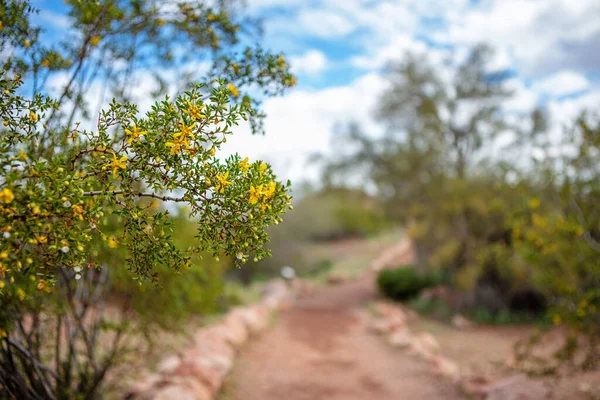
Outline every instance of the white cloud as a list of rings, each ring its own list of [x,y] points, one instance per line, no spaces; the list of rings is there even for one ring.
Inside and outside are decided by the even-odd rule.
[[[290,58],[291,67],[294,73],[301,74],[316,75],[324,71],[328,66],[328,61],[324,53],[319,50],[311,49],[301,56],[294,56]]]
[[[318,11],[314,10],[307,10],[300,12],[298,19],[300,24],[305,31],[314,35],[327,38],[332,37],[338,37],[346,35],[352,32],[357,27],[349,19],[333,11],[328,11],[322,10]]]
[[[583,90],[589,87],[589,81],[581,74],[570,71],[562,71],[542,80],[535,84],[535,89],[543,93],[550,95],[554,97],[558,97],[578,92]]]
[[[596,67],[600,60],[600,23],[600,3],[595,0],[547,0],[543,1],[515,0],[508,1],[498,0],[487,2],[485,7],[465,12],[463,17],[455,20],[447,32],[439,32],[436,38],[456,43],[473,43],[486,42],[498,47],[509,50],[515,57],[521,70],[531,76],[537,76],[557,71],[562,68],[579,69],[588,69]]]
[[[378,69],[384,66],[391,61],[403,58],[407,53],[420,54],[424,54],[427,50],[427,46],[423,43],[416,40],[410,35],[406,34],[398,34],[386,45],[369,50],[364,54],[352,57],[349,61],[353,66],[364,69]]]
[[[538,105],[539,93],[530,87],[527,87],[521,79],[517,78],[513,78],[506,82],[506,88],[512,91],[513,95],[505,104],[505,109],[510,112],[515,112],[523,114],[533,111]]]
[[[47,27],[48,25],[61,30],[66,30],[71,27],[72,23],[71,19],[65,15],[56,13],[52,11],[45,9],[39,10],[38,17],[44,27]]]
[[[276,170],[282,178],[298,181],[304,178],[317,179],[318,169],[306,164],[309,155],[316,152],[328,153],[333,150],[330,140],[333,127],[337,123],[347,123],[353,121],[361,121],[372,127],[371,111],[386,82],[383,78],[375,74],[368,74],[345,86],[334,87],[316,91],[297,90],[286,96],[267,100],[264,107],[267,117],[265,122],[266,136],[252,136],[247,126],[240,126],[223,148],[225,154],[238,153],[243,156],[249,156],[252,160],[265,159],[273,163]]]

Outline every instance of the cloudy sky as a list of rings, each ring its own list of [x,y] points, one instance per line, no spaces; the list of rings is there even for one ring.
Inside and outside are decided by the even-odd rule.
[[[337,123],[357,120],[376,131],[376,124],[369,116],[379,94],[386,85],[380,71],[391,61],[401,59],[406,52],[425,53],[435,57],[442,54],[466,52],[469,47],[482,42],[491,44],[496,50],[495,68],[510,70],[512,74],[510,85],[515,91],[515,97],[508,106],[514,112],[527,112],[539,105],[547,106],[559,120],[567,121],[583,108],[600,108],[600,1],[596,0],[247,0],[251,14],[264,18],[266,47],[285,53],[299,79],[297,87],[285,96],[268,100],[265,105],[267,116],[265,137],[251,137],[246,127],[240,127],[238,134],[228,142],[225,150],[271,161],[281,177],[295,180],[314,179],[317,175],[316,168],[306,163],[307,155],[317,151],[326,152],[336,149],[330,139],[332,129]]]

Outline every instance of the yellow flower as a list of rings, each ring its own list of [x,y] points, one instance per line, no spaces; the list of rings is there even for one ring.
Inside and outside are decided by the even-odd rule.
[[[531,209],[536,209],[538,208],[540,204],[540,200],[536,198],[531,198],[529,201],[529,205]]]
[[[278,63],[282,68],[285,64],[285,59],[283,55],[279,55],[278,59]]]
[[[227,87],[231,93],[234,97],[238,97],[239,96],[239,92],[237,88],[231,83],[230,82],[227,86]]]
[[[252,165],[248,163],[248,157],[246,157],[239,163],[240,168],[244,173],[248,173],[247,172],[250,167]]]
[[[170,154],[179,154],[182,150],[190,148],[190,139],[194,139],[194,136],[192,132],[194,125],[187,126],[184,122],[179,122],[179,131],[173,135],[173,141],[166,142],[166,146],[171,148]]]
[[[205,107],[202,105],[198,106],[194,105],[188,100],[187,99],[188,109],[183,111],[186,113],[196,120],[203,119],[207,118],[206,117],[205,115],[201,113],[201,110]]]
[[[232,184],[232,182],[227,180],[229,174],[229,170],[224,174],[218,174],[216,177],[217,183],[215,186],[215,190],[220,193],[223,193],[225,189],[228,185]]]
[[[118,247],[118,243],[116,239],[112,236],[108,239],[108,246],[111,248],[116,248]]]
[[[261,185],[256,188],[252,185],[251,184],[250,190],[249,203],[251,204],[255,204],[259,201],[259,197],[261,193],[262,189],[262,185]]]
[[[5,259],[7,258],[9,254],[8,251],[3,251],[1,252],[0,253],[0,259]]]
[[[20,159],[24,161],[25,160],[27,159],[27,156],[23,149],[20,149],[19,156]]]
[[[45,68],[49,67],[50,63],[49,60],[45,59],[43,61],[42,59],[41,66],[43,67],[47,67]]]
[[[259,167],[259,172],[261,176],[263,175],[266,170],[268,166],[268,165],[264,163],[260,163],[262,164]]]
[[[29,40],[25,40],[24,43],[24,47],[28,49],[31,45],[31,44]]]
[[[111,168],[113,172],[113,175],[117,175],[116,174],[119,169],[126,169],[126,162],[128,158],[128,157],[124,155],[118,159],[117,160],[116,153],[113,152],[113,160],[109,163],[107,164],[105,168]]]
[[[32,122],[37,122],[38,118],[36,114],[32,111],[30,111],[29,117]]]
[[[78,217],[80,221],[83,220],[83,216],[84,210],[82,206],[78,205],[72,205],[72,209],[74,217]]]
[[[166,142],[166,146],[171,148],[170,150],[170,154],[178,154],[185,148],[185,144],[184,141],[180,140],[174,140],[176,141],[172,141]]]
[[[36,236],[35,238],[35,242],[39,243],[37,244],[42,244],[47,243],[47,237],[45,236]]]
[[[271,198],[273,195],[276,189],[277,184],[275,183],[277,182],[270,182],[266,188],[262,191],[262,195],[267,199]]]
[[[37,289],[38,291],[42,291],[45,287],[46,283],[46,281],[42,279],[38,282]]]
[[[207,17],[209,21],[214,21],[216,17],[215,16],[215,15],[211,13],[211,15],[210,13]]]
[[[130,144],[134,140],[139,138],[147,133],[147,131],[143,131],[139,130],[137,126],[135,125],[130,129],[125,129],[125,133],[129,136],[128,143]]]
[[[179,123],[179,130],[178,132],[174,134],[174,138],[179,139],[177,138],[182,138],[187,140],[190,139],[194,139],[193,131],[194,125],[186,125],[183,121]]]
[[[93,46],[97,46],[100,42],[102,38],[99,36],[92,36],[90,39],[90,44]]]
[[[25,293],[22,288],[18,288],[17,291],[17,296],[19,297],[20,301],[23,301],[25,298]]]
[[[4,188],[0,193],[0,202],[6,203],[6,204],[10,203],[14,200],[14,196],[13,192],[9,189],[8,188]]]

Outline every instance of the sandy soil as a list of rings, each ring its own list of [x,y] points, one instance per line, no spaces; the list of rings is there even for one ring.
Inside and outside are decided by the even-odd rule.
[[[319,399],[338,400],[371,399],[375,400],[422,399],[461,399],[452,383],[439,378],[429,371],[424,362],[399,350],[392,349],[379,337],[370,332],[367,326],[368,312],[364,306],[377,295],[372,277],[366,276],[361,280],[323,289],[308,298],[300,299],[292,309],[282,313],[275,327],[247,347],[241,355],[221,397],[225,400],[313,400]]]

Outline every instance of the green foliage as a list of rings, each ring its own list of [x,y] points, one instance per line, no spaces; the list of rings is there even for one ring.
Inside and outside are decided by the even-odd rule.
[[[245,19],[236,1],[215,3],[202,1],[142,2],[135,0],[66,1],[71,25],[60,42],[49,43],[42,28],[33,25],[31,15],[37,12],[26,0],[0,3],[0,52],[5,56],[0,63],[0,228],[3,239],[0,245],[0,397],[38,398],[96,398],[111,367],[123,361],[125,336],[134,333],[154,313],[158,325],[169,327],[189,313],[207,312],[223,292],[221,278],[231,259],[237,265],[268,256],[266,228],[282,221],[281,217],[291,202],[290,183],[278,182],[269,164],[234,155],[221,160],[218,152],[240,121],[248,120],[254,133],[259,133],[264,115],[260,108],[261,98],[281,93],[296,83],[282,54],[273,54],[257,46],[256,24]],[[101,111],[90,104],[92,88],[99,84],[111,102]],[[152,104],[146,113],[139,112],[136,86],[153,89],[146,99]],[[174,211],[185,209],[185,220],[173,218]],[[51,88],[50,82],[65,82]]]
[[[389,226],[382,211],[378,206],[376,201],[361,191],[340,188],[327,190],[306,195],[295,206],[295,211],[287,219],[285,224],[296,238],[305,241],[332,240],[353,237],[365,237],[380,232]]]
[[[412,266],[407,266],[394,269],[387,269],[383,270],[378,274],[377,283],[380,290],[385,296],[395,300],[408,300],[418,295],[420,291],[434,284],[434,280],[429,277],[421,277]]]
[[[600,202],[600,119],[586,114],[564,131],[559,140],[547,123],[553,117],[537,110],[527,117],[511,115],[502,107],[511,95],[504,84],[505,75],[489,70],[489,51],[479,46],[463,61],[450,63],[442,78],[425,59],[411,58],[389,69],[389,89],[382,95],[378,116],[389,131],[379,138],[362,132],[362,127],[353,124],[338,140],[345,139],[358,151],[327,160],[326,181],[343,182],[359,173],[366,174],[370,183],[376,186],[388,217],[405,224],[415,244],[418,271],[423,272],[443,272],[460,300],[454,304],[461,312],[488,323],[539,317],[539,313],[548,310],[555,324],[568,326],[579,343],[586,343],[588,354],[597,354],[597,339],[600,335],[600,221],[597,206]],[[498,134],[511,140],[498,151]]]

